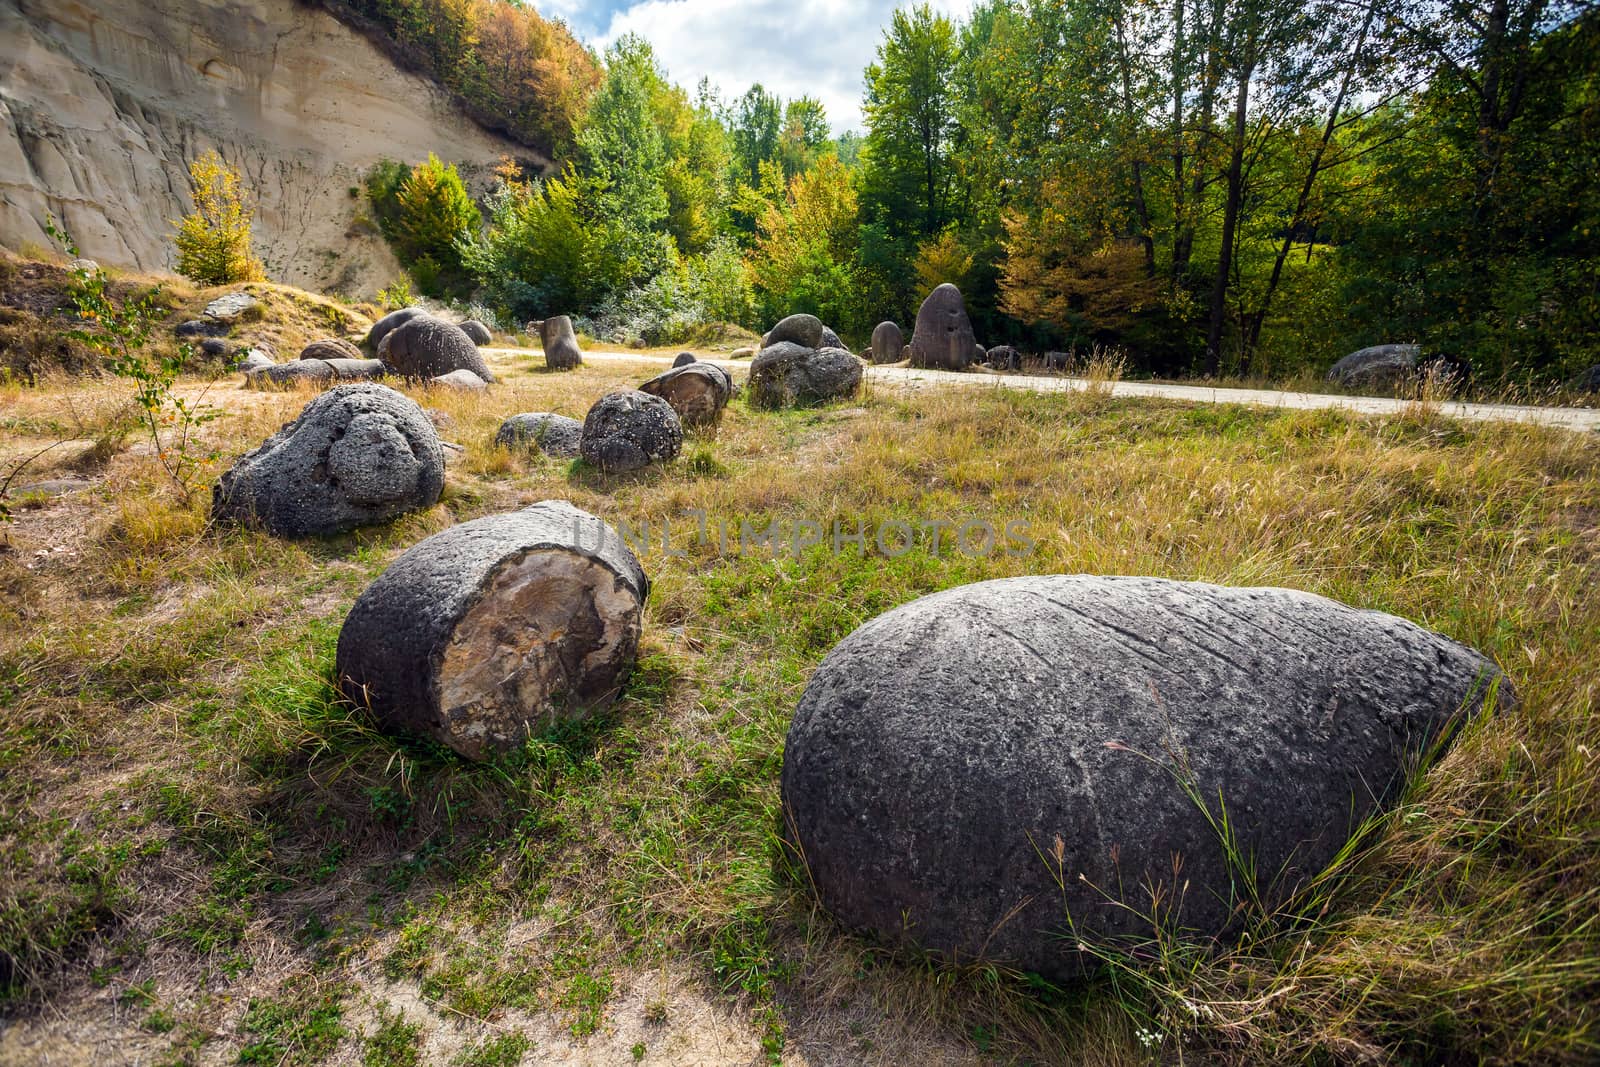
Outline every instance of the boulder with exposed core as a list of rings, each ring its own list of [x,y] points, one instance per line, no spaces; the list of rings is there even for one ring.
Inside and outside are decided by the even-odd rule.
[[[635,662],[649,582],[633,553],[610,525],[564,501],[544,501],[524,510],[469,521],[422,541],[400,557],[356,600],[341,630],[336,653],[337,683],[347,699],[369,711],[385,729],[434,738],[469,759],[481,760],[511,749],[564,721],[584,718],[615,700]]]

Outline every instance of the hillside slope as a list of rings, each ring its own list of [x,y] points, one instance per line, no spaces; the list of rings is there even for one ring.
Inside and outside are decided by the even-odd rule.
[[[368,40],[319,8],[282,0],[0,0],[0,245],[46,244],[39,222],[49,211],[63,219],[86,255],[106,263],[147,269],[170,267],[170,221],[187,209],[186,162],[211,146],[244,171],[258,198],[257,243],[273,279],[316,289],[368,295],[399,271],[382,240],[357,222],[362,203],[348,194],[365,168],[386,157],[415,162],[431,150],[481,176],[502,155],[516,156],[532,167],[547,164],[530,150],[473,124],[432,82],[400,70]]]

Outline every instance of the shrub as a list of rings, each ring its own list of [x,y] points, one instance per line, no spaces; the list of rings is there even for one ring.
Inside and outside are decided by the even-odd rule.
[[[219,285],[264,279],[262,263],[253,256],[251,248],[252,209],[239,172],[224,162],[214,149],[190,162],[189,173],[194,210],[173,224],[177,227],[174,239],[178,252],[178,272],[200,285]]]

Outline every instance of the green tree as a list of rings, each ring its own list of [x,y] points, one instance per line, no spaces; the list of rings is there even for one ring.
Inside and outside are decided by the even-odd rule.
[[[674,247],[666,232],[670,206],[666,183],[668,164],[667,148],[657,123],[652,92],[661,80],[648,44],[631,34],[616,42],[607,53],[607,74],[577,139],[580,152],[580,199],[596,254],[594,266],[608,292],[645,281],[674,263]]]
[[[926,238],[937,235],[951,219],[953,172],[950,155],[957,129],[954,86],[958,55],[955,30],[950,20],[924,5],[896,11],[877,53],[877,61],[866,69],[867,92],[864,107],[869,129],[863,150],[863,197],[870,216],[894,233]]]
[[[785,175],[791,178],[811,168],[820,154],[830,144],[830,129],[823,104],[814,98],[803,96],[789,102],[785,108],[779,152]]]
[[[751,257],[751,271],[765,318],[772,320],[800,311],[815,314],[841,329],[860,329],[864,323],[858,260],[858,199],[848,173],[834,156],[824,156],[813,170],[796,177],[790,184],[786,204],[769,207],[761,222],[761,233]]]
[[[193,210],[175,223],[174,241],[178,254],[177,272],[201,285],[217,285],[259,280],[265,276],[262,264],[252,253],[252,209],[238,169],[225,163],[216,151],[210,150],[190,162],[189,173]]]
[[[758,188],[761,183],[761,164],[778,160],[781,133],[782,109],[779,99],[768,92],[759,84],[755,84],[743,95],[731,111],[728,122],[734,157],[739,169],[741,182],[752,188]]]
[[[430,153],[426,162],[412,169],[396,193],[395,246],[402,263],[409,269],[423,292],[433,296],[464,294],[472,285],[462,262],[461,245],[475,239],[482,224],[481,215],[453,164],[446,164]]]

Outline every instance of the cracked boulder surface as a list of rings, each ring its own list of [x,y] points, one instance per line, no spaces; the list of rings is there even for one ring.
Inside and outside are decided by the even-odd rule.
[[[722,368],[713,364],[695,361],[691,355],[691,361],[680,365],[640,385],[639,391],[665,399],[685,426],[700,426],[716,423],[733,392],[732,377]]]
[[[862,378],[862,364],[855,355],[841,348],[810,349],[794,343],[780,341],[762,350],[752,362],[748,382],[751,402],[760,407],[772,409],[819,403],[854,395],[859,388]]]
[[[427,539],[407,551],[357,599],[342,628],[337,648],[337,678],[346,698],[369,710],[385,729],[435,738],[469,759],[480,760],[515,747],[563,721],[584,717],[614,701],[634,665],[649,582],[637,559],[611,526],[564,501],[544,501],[527,509],[463,523]]]
[[[667,400],[636,390],[623,390],[606,395],[594,404],[584,420],[580,443],[582,458],[607,473],[629,472],[675,458],[681,449],[683,438],[682,424]]]
[[[340,385],[310,402],[296,418],[258,448],[240,458],[214,487],[212,512],[215,519],[259,527],[275,535],[287,537],[325,536],[384,522],[437,503],[444,484],[444,452],[432,423],[413,401],[386,386],[373,383]],[[299,361],[282,366],[315,366],[319,361]]]
[[[827,910],[852,929],[963,961],[985,960],[1064,980],[1092,968],[1094,955],[1075,948],[1129,949],[1151,941],[1151,887],[1162,893],[1162,922],[1202,938],[1225,934],[1241,896],[1217,826],[1225,816],[1240,852],[1253,858],[1264,906],[1272,908],[1326,867],[1365,818],[1395,802],[1412,770],[1494,691],[1501,706],[1513,700],[1509,684],[1485,656],[1408,621],[1292,590],[1079,575],[1001,579],[925,596],[866,623],[837,646],[811,676],[787,736],[781,787],[789,840]]]
[[[418,316],[401,324],[383,337],[377,348],[377,355],[393,373],[412,380],[431,380],[462,370],[467,370],[486,383],[494,383],[496,379],[473,341],[454,324],[426,316]]]

